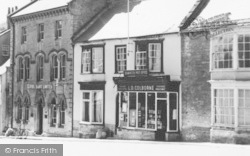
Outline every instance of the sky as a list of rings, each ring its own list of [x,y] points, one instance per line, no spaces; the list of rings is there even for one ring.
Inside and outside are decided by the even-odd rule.
[[[18,8],[20,8],[25,5],[29,3],[32,0],[0,0],[0,7],[1,5],[0,14],[0,24],[6,21],[6,17],[8,12],[8,7],[13,7],[18,6]]]

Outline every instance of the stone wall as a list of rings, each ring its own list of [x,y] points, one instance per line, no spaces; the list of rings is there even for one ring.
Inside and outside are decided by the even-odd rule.
[[[204,142],[209,141],[210,126],[211,116],[211,109],[210,84],[207,82],[210,80],[209,63],[210,40],[204,32],[199,32],[195,33],[188,33],[182,34],[182,53],[181,57],[182,65],[182,84],[181,82],[182,90],[182,128],[181,133],[183,141],[193,141]]]

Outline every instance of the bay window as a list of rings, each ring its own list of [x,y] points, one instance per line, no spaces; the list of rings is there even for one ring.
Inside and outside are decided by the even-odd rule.
[[[151,72],[162,72],[163,69],[161,68],[163,67],[162,62],[162,42],[152,42],[146,41],[148,42],[138,42],[136,46],[136,70],[143,70],[148,69],[150,73]]]
[[[103,122],[103,91],[101,90],[95,90],[93,91],[83,91],[82,98],[82,117],[81,121],[84,122],[98,124],[102,124]]]
[[[244,89],[236,88],[234,89],[214,89],[213,92],[213,113],[212,111],[213,118],[213,122],[214,126],[227,127],[243,127],[250,126],[250,89]]]
[[[104,56],[103,47],[102,47],[98,46],[100,47],[83,47],[82,56],[81,69],[81,73],[103,73],[104,71]]]
[[[249,68],[250,66],[250,34],[246,34],[242,35],[238,35],[238,57],[239,67],[242,68]]]
[[[230,34],[220,35],[215,37],[214,36],[212,40],[211,61],[212,64],[211,67],[213,70],[224,69],[246,69],[250,68],[250,33],[246,34],[240,33],[236,34],[232,33],[228,33]]]

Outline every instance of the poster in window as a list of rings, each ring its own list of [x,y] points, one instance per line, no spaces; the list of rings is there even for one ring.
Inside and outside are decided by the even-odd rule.
[[[122,105],[122,112],[125,113],[127,112],[127,103],[123,102]]]

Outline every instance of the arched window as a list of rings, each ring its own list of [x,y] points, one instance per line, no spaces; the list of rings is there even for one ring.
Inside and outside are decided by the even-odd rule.
[[[54,97],[51,102],[51,126],[55,126],[57,122],[57,113],[56,100]]]
[[[24,116],[24,121],[27,123],[29,120],[29,101],[27,97],[26,97],[24,101],[25,112],[23,113],[25,113]]]
[[[37,66],[37,80],[39,81],[43,80],[43,75],[44,61],[44,57],[42,56],[38,56],[38,60],[36,61],[38,61]]]
[[[17,122],[21,122],[22,118],[22,111],[21,98],[18,98],[17,103]]]
[[[58,62],[57,55],[53,55],[52,58],[52,70],[51,71],[52,81],[58,79]]]
[[[61,80],[65,79],[66,75],[66,55],[64,54],[60,56],[60,79],[63,79]]]
[[[18,72],[18,81],[23,80],[24,64],[23,66],[23,58],[19,58],[19,60],[18,65],[19,63]]]
[[[65,123],[65,103],[63,99],[61,103],[60,116],[60,126],[63,126]]]
[[[30,77],[30,58],[29,57],[25,57],[25,64],[24,68],[25,72],[25,80],[28,80]]]

